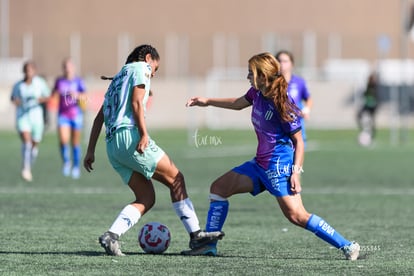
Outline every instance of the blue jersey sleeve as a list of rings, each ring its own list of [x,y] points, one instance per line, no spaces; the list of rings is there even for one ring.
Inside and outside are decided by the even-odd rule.
[[[309,91],[305,80],[301,78],[301,87],[300,91],[301,95],[301,98],[306,101],[307,100],[310,98],[310,93]]]

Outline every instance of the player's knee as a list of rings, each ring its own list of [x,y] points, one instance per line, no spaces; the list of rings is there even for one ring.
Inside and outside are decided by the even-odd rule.
[[[135,198],[137,199],[133,202],[139,204],[142,206],[141,212],[143,214],[149,211],[155,204],[155,194],[151,194],[153,195],[146,195],[145,197]]]
[[[308,216],[305,213],[293,210],[284,213],[286,218],[292,223],[299,226],[304,227],[306,227],[306,224],[308,220]]]
[[[214,194],[224,198],[227,198],[231,196],[232,194],[231,192],[226,185],[223,185],[223,182],[219,180],[215,180],[211,185],[210,190],[210,194]]]

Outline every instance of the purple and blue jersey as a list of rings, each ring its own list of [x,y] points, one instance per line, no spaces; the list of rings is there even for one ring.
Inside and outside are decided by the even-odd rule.
[[[290,151],[290,155],[293,159],[293,147],[290,136],[295,133],[301,130],[300,118],[295,115],[295,119],[291,122],[284,122],[281,118],[272,100],[270,100],[264,97],[261,92],[253,88],[251,88],[245,95],[245,99],[252,104],[252,113],[251,118],[258,140],[258,145],[256,155],[256,161],[265,170],[274,168],[280,160],[282,152]]]
[[[303,101],[305,101],[309,99],[310,95],[304,79],[298,76],[294,75],[292,75],[290,82],[289,80],[288,89],[288,94],[293,100],[300,109],[304,108],[303,107]]]
[[[85,93],[86,89],[84,82],[81,78],[77,77],[71,80],[61,77],[56,80],[55,84],[54,89],[59,95],[59,104],[58,113],[59,115],[72,120],[76,118],[80,114],[82,114],[82,111],[78,104],[77,96],[80,94]]]

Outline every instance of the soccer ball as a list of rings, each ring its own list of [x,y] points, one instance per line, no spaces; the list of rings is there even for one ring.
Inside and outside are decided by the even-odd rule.
[[[358,141],[361,146],[365,146],[366,147],[370,146],[372,142],[372,138],[371,134],[365,131],[362,131],[359,135],[358,137]]]
[[[171,239],[171,235],[169,230],[166,225],[158,222],[151,222],[144,225],[139,232],[138,237],[138,241],[141,248],[147,253],[156,254],[160,254],[164,252],[168,249]]]

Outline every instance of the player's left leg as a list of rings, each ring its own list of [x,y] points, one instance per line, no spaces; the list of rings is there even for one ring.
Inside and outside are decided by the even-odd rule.
[[[72,156],[73,160],[72,167],[72,173],[71,171],[72,178],[76,179],[80,178],[80,168],[81,152],[81,148],[80,144],[81,140],[81,130],[79,129],[72,129]]]
[[[33,165],[36,160],[38,156],[39,151],[38,146],[41,141],[43,137],[44,131],[44,122],[42,117],[40,117],[34,122],[32,122],[33,126],[32,132],[31,135],[32,144],[31,153],[31,163],[32,167]]]
[[[359,245],[346,239],[323,219],[316,215],[308,213],[304,208],[300,194],[293,195],[289,195],[276,198],[283,213],[289,221],[312,232],[317,236],[335,247],[343,251],[347,259],[356,260],[359,254]]]
[[[19,133],[22,144],[22,148],[21,152],[22,156],[22,170],[21,174],[23,179],[29,182],[33,181],[32,180],[31,164],[32,146],[32,140],[30,131],[21,131]]]

